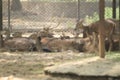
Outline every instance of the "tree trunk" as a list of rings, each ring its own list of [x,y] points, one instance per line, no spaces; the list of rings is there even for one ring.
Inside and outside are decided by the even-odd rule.
[[[11,5],[11,10],[14,11],[21,11],[22,9],[22,5],[20,1],[21,0],[12,0]]]
[[[103,27],[104,23],[103,25],[104,19],[104,15],[105,9],[104,11],[105,5],[105,0],[99,0],[99,12],[100,24],[103,24],[101,25],[99,27],[99,54],[100,58],[105,58],[105,49],[104,36],[102,34],[102,29],[105,29],[103,28],[104,26]]]

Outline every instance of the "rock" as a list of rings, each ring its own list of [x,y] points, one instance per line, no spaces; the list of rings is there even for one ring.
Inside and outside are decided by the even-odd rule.
[[[117,67],[115,62],[113,65],[113,62],[109,60],[102,60],[96,57],[93,58],[90,58],[86,59],[76,62],[71,62],[63,64],[50,67],[45,68],[44,71],[46,74],[52,75],[56,74],[63,75],[70,75],[85,76],[109,76],[113,77],[120,76],[120,71],[118,69],[120,66],[120,65],[119,63]]]

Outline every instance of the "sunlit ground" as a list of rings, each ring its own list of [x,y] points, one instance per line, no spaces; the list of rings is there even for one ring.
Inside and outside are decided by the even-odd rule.
[[[16,80],[22,80],[18,78],[21,78],[38,79],[42,77],[43,78],[44,73],[43,69],[50,66],[58,65],[68,62],[75,61],[73,62],[78,61],[84,59],[90,58],[91,56],[91,58],[99,55],[95,54],[81,53],[76,53],[69,51],[65,51],[67,52],[52,53],[36,52],[1,52],[0,55],[0,76],[1,76],[0,80],[11,80],[13,78]],[[109,53],[106,53],[106,57],[105,60],[110,60],[114,62],[120,62],[120,52],[113,52]],[[11,79],[8,79],[9,78]]]

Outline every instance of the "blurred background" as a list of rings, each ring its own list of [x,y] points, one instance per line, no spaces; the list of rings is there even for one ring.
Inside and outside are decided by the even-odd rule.
[[[49,27],[53,29],[51,30],[64,31],[68,31],[73,29],[74,27],[75,29],[76,22],[80,20],[81,19],[85,19],[87,24],[88,24],[95,21],[99,20],[99,13],[98,15],[99,7],[99,0],[3,0],[3,28],[7,28],[11,29],[12,32],[17,31],[17,32],[20,31],[24,32],[28,31],[32,32],[34,31],[38,31],[45,27]],[[105,0],[105,18],[113,18],[112,11],[113,4],[112,6],[112,4],[113,0]],[[119,19],[119,0],[116,0],[116,19]]]

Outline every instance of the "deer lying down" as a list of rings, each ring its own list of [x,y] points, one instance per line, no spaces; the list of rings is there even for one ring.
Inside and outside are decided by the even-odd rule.
[[[39,46],[38,49],[39,51],[41,47],[41,51],[42,50],[50,52],[60,52],[69,50],[74,51],[78,51],[76,52],[80,51],[78,52],[83,51],[82,48],[83,50],[82,46],[83,48],[83,44],[80,44],[74,41],[70,40],[65,40],[50,38],[40,38],[39,36],[38,43],[41,44],[37,46]],[[40,42],[39,43],[39,41],[40,41]]]
[[[9,39],[4,41],[4,45],[5,49],[9,50],[10,51],[32,51],[36,50],[35,42],[31,39],[27,38],[11,38],[13,39]]]

